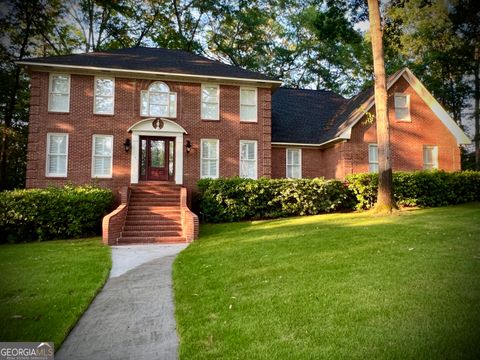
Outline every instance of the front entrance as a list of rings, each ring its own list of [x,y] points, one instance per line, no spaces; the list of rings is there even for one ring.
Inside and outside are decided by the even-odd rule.
[[[173,181],[175,178],[175,138],[165,137],[140,136],[139,177],[140,180],[149,181]]]

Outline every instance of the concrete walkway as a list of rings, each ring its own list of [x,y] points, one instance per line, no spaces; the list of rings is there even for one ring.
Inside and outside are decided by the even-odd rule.
[[[177,351],[178,341],[174,316],[171,271],[173,261],[177,253],[184,249],[187,244],[179,245],[143,245],[112,247],[112,269],[108,281],[69,335],[55,356],[56,360],[84,360],[156,359],[177,359]]]

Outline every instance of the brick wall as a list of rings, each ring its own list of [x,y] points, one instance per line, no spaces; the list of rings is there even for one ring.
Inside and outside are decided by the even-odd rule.
[[[410,171],[423,169],[423,145],[438,145],[438,162],[439,168],[448,171],[455,171],[460,169],[460,151],[455,139],[451,133],[410,86],[406,80],[400,78],[392,87],[389,92],[388,106],[389,110],[390,130],[393,171]],[[353,164],[351,171],[346,173],[368,172],[368,143],[376,143],[376,124],[367,124],[362,120],[353,127],[350,143],[352,148]],[[411,122],[397,121],[395,117],[394,104],[394,93],[405,93],[410,95],[410,106]]]
[[[391,137],[393,171],[411,171],[423,169],[423,145],[438,145],[438,162],[439,168],[448,171],[455,171],[460,169],[460,150],[453,135],[449,131],[411,87],[405,79],[400,78],[389,91],[389,98],[388,102]],[[302,148],[302,177],[319,177],[343,179],[347,174],[369,172],[368,155],[368,144],[376,142],[376,123],[371,124],[362,119],[353,128],[350,140],[338,143],[326,149],[320,149]],[[394,93],[405,93],[410,95],[411,122],[401,122],[396,120],[394,106]],[[272,149],[273,164],[272,173],[273,177],[285,177],[285,147],[276,147]],[[373,107],[372,113],[376,112]]]
[[[140,79],[115,78],[115,115],[93,115],[93,103],[94,75],[71,75],[70,102],[70,113],[48,113],[49,74],[45,72],[31,72],[31,99],[27,175],[27,188],[64,185],[65,182],[76,184],[94,183],[117,190],[130,184],[130,164],[131,154],[124,151],[123,144],[126,138],[131,138],[126,129],[143,119],[140,115],[140,91],[148,88],[152,81]],[[220,176],[233,176],[239,174],[239,140],[256,140],[258,145],[258,176],[271,177],[271,152],[270,148],[271,130],[271,90],[266,88],[258,88],[258,123],[241,123],[239,119],[239,86],[227,85],[220,85],[220,121],[203,121],[200,114],[201,94],[201,83],[166,82],[172,91],[177,92],[177,117],[173,120],[187,130],[184,140],[190,140],[193,148],[188,155],[184,148],[184,185],[191,190],[195,190],[200,174],[200,139],[206,138],[220,139]],[[46,156],[46,139],[49,132],[69,133],[68,174],[67,178],[49,178],[45,176]],[[92,179],[91,174],[92,152],[92,134],[114,135],[113,154],[113,179]]]

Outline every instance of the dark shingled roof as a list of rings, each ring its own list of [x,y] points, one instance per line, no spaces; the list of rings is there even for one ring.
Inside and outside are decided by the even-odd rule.
[[[303,143],[317,144],[322,143],[325,128],[329,121],[343,104],[347,102],[348,100],[337,94],[330,91],[324,91],[283,88],[279,88],[272,94],[272,142]]]
[[[279,88],[272,96],[272,142],[315,144],[321,144],[337,138],[349,127],[353,125],[358,116],[366,111],[364,107],[374,95],[374,88],[370,87],[350,99],[346,99],[330,91],[318,90],[308,90]],[[387,87],[391,87],[392,81],[406,69],[401,69],[387,78]]]
[[[265,75],[213,60],[184,51],[158,48],[137,47],[99,52],[76,54],[43,58],[26,59],[24,62],[39,64],[69,65],[78,66],[107,68],[110,69],[123,69],[135,71],[146,71],[220,77],[227,77],[249,79],[264,81],[272,81],[276,80]]]

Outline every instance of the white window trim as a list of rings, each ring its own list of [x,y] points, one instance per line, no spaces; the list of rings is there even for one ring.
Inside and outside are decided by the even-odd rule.
[[[423,169],[428,170],[438,169],[439,168],[438,163],[438,146],[436,145],[424,145],[423,148]],[[434,158],[433,160],[432,167],[426,167],[427,163],[425,161],[425,150],[428,149],[432,149]]]
[[[92,137],[92,153],[91,170],[91,174],[92,178],[112,178],[113,174],[113,151],[114,145],[113,140],[113,135],[94,134]],[[94,173],[95,169],[95,139],[100,137],[106,137],[111,138],[112,144],[112,151],[110,157],[110,173],[106,175],[97,175]]]
[[[212,121],[219,121],[220,119],[220,86],[217,84],[210,84],[206,83],[201,85],[200,102],[201,120]],[[216,115],[218,115],[214,118],[205,118],[203,112],[203,108],[202,104],[204,103],[203,99],[203,89],[206,87],[215,87],[217,90],[217,102],[205,102],[205,103],[212,104],[216,104],[217,106],[217,110]]]
[[[49,76],[49,80],[48,101],[48,111],[50,112],[65,113],[69,113],[70,111],[70,104],[71,84],[71,76],[70,74],[62,73],[50,73]],[[51,101],[52,95],[52,87],[53,77],[55,76],[66,76],[68,80],[68,102],[67,100],[68,105],[67,110],[58,110],[52,109],[52,99]]]
[[[45,173],[46,177],[67,177],[68,171],[68,166],[69,134],[67,133],[47,133],[47,138],[46,159],[46,164]],[[66,158],[65,169],[65,173],[49,173],[49,168],[50,146],[50,137],[52,136],[65,136],[66,138],[66,152],[65,154]]]
[[[240,87],[240,121],[243,122],[248,122],[257,123],[258,121],[258,89],[253,87]],[[254,105],[248,104],[243,104],[242,101],[242,90],[254,90],[255,92],[255,103]],[[242,119],[241,115],[242,113],[241,108],[242,110],[242,105],[245,106],[255,107],[255,118],[253,119]]]
[[[114,115],[115,103],[115,77],[101,76],[95,76],[94,79],[94,91],[93,96],[94,94],[93,105],[93,113],[97,115]],[[111,112],[98,112],[96,109],[96,102],[97,94],[96,96],[97,90],[97,80],[99,79],[112,80],[113,84],[113,93],[112,97],[113,99]],[[107,96],[103,96],[101,97],[105,97]]]
[[[411,122],[411,113],[410,98],[410,94],[400,93],[395,93],[394,96],[394,107],[395,117],[396,121],[403,122]],[[406,97],[406,101],[407,105],[406,107],[408,111],[408,116],[405,118],[401,119],[397,117],[396,111],[397,107],[395,103],[395,97],[397,97],[398,96],[402,96]]]
[[[371,143],[373,144],[368,144],[368,157],[369,171],[370,173],[374,173],[378,172],[379,161],[378,160],[378,145],[375,143]],[[374,146],[377,150],[377,160],[375,163],[370,157],[370,151]],[[376,165],[378,171],[372,170],[372,165]]]
[[[299,176],[300,180],[302,177],[302,149],[300,148],[286,148],[286,164],[285,168],[286,174],[285,172],[286,178],[290,178],[295,179],[293,178],[288,176],[288,166],[291,165],[295,165],[293,164],[289,164],[288,159],[288,152],[293,150],[298,151],[299,151],[299,169],[300,167]]]
[[[140,98],[139,115],[142,117],[158,117],[160,116],[150,114],[150,88],[153,84],[158,82],[163,84],[166,85],[169,90],[168,93],[168,115],[166,116],[161,116],[159,117],[169,118],[176,118],[177,116],[177,93],[175,92],[170,91],[170,86],[166,83],[162,81],[155,81],[150,84],[146,90],[141,90],[140,93]],[[147,95],[147,112],[146,114],[142,113],[142,97],[143,93]],[[175,103],[173,108],[174,109],[170,108],[170,95],[174,95],[175,99]]]
[[[219,147],[219,143],[220,143],[219,139],[214,139],[208,138],[210,139],[200,139],[200,178],[210,178],[214,179],[220,177],[219,170],[220,156]],[[203,158],[203,142],[206,141],[214,141],[216,142],[217,150],[216,148],[217,155],[216,172],[216,176],[205,176],[202,172],[204,159]],[[211,159],[205,159],[208,160],[213,160]]]
[[[255,140],[240,140],[239,155],[239,176],[244,178],[248,178],[247,177],[243,177],[241,173],[242,167],[242,145],[244,144],[253,143],[254,145],[255,158],[254,160],[255,168],[254,177],[251,179],[257,179],[258,177],[258,145],[257,147],[258,142]],[[253,161],[248,159],[244,161]]]

